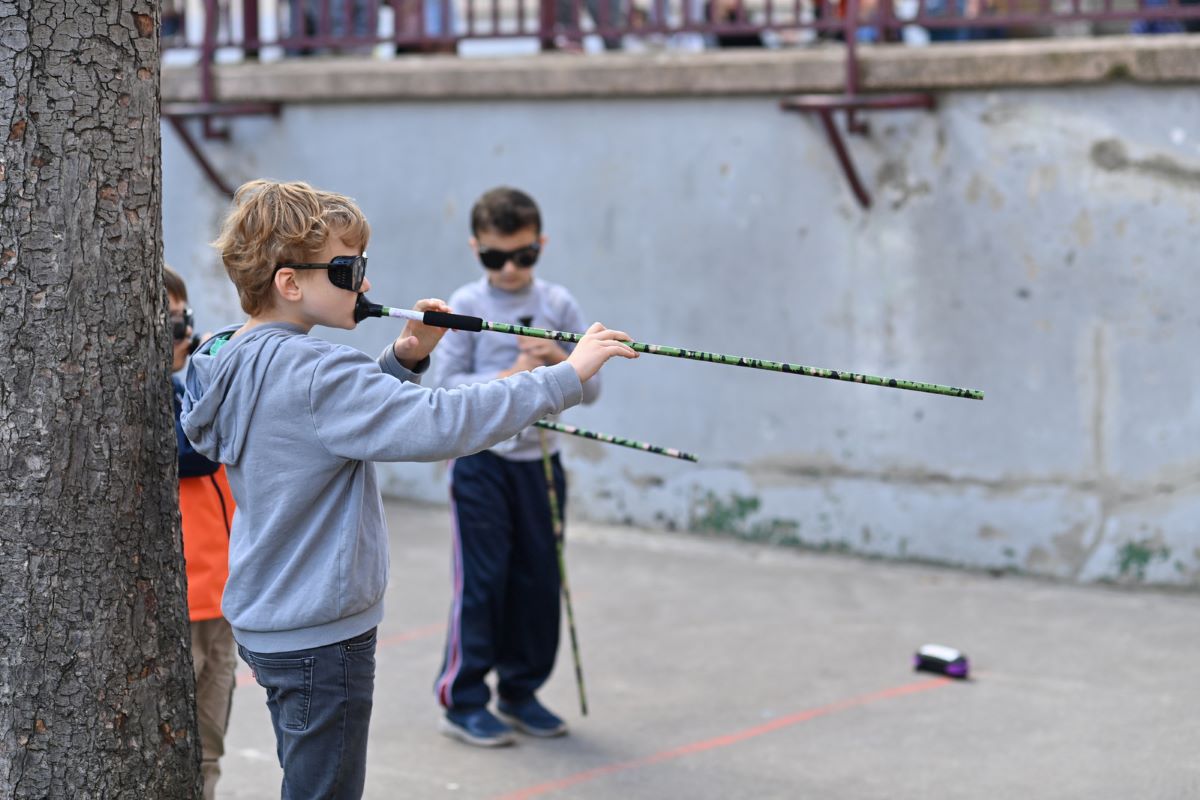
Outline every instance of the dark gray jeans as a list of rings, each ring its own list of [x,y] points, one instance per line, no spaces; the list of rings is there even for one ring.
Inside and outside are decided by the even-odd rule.
[[[376,628],[339,643],[311,649],[277,653],[255,653],[239,645],[238,652],[251,668],[258,683],[266,689],[268,706],[276,736],[278,758],[284,773],[281,796],[285,800],[317,799],[358,800],[364,791],[368,730],[373,701],[375,666]]]

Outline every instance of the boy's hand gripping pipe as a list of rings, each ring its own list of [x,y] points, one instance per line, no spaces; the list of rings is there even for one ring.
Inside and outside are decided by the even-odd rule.
[[[638,352],[815,377],[970,399],[983,400],[984,392],[979,390],[876,376],[789,363],[779,362],[636,342],[627,342],[629,346]],[[368,302],[363,294],[359,296],[355,311],[356,322],[369,317],[399,317],[434,326],[475,332],[490,331],[574,343],[580,342],[584,334],[549,330],[489,321],[477,317],[432,311],[421,312],[408,309],[392,308]]]
[[[670,457],[693,462],[698,462],[698,457],[693,454],[673,448],[666,448],[635,440],[618,437],[607,434],[592,431],[561,423],[544,420],[535,421],[534,426],[545,429],[573,435]]]

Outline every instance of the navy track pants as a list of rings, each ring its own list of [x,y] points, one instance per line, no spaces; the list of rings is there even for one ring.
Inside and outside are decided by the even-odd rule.
[[[453,595],[443,665],[435,686],[439,703],[446,708],[468,709],[486,706],[491,694],[484,677],[494,668],[500,697],[520,703],[539,689],[551,674],[558,648],[560,628],[560,578],[543,461],[511,461],[486,451],[455,460],[451,471]],[[561,511],[565,513],[567,482],[557,454],[551,458]]]

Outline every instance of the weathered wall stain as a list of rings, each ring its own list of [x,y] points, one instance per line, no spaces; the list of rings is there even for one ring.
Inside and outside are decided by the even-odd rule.
[[[1200,167],[1192,167],[1166,155],[1158,154],[1145,158],[1136,158],[1130,157],[1124,143],[1116,139],[1105,139],[1093,143],[1090,154],[1092,163],[1100,169],[1110,172],[1129,172],[1151,178],[1166,181],[1182,188],[1193,190],[1200,190]]]

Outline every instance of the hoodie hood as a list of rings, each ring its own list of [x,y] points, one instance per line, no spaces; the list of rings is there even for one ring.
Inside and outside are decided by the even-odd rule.
[[[291,337],[306,333],[299,325],[277,322],[262,324],[233,340],[228,339],[242,325],[232,325],[221,330],[204,342],[191,357],[185,379],[180,421],[185,434],[197,451],[212,460],[228,465],[239,463],[249,428],[271,364]],[[213,345],[225,339],[215,355],[211,352]]]

